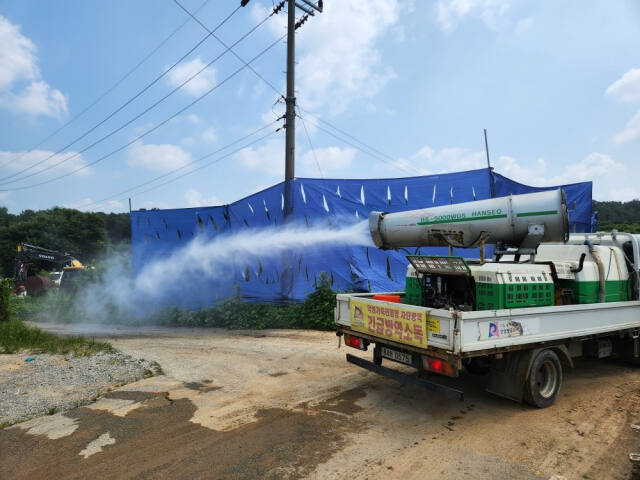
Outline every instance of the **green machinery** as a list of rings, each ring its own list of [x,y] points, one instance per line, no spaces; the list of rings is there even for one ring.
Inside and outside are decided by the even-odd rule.
[[[622,248],[615,246],[592,245],[588,240],[578,244],[571,242],[568,233],[568,215],[564,191],[557,190],[405,212],[391,213],[372,212],[370,216],[370,230],[375,243],[380,248],[443,246],[466,248],[480,247],[482,260],[469,260],[456,256],[409,255],[404,303],[443,309],[454,308],[467,311],[539,307],[563,304],[580,304],[623,301],[631,299],[629,274],[632,268]],[[485,242],[495,244],[493,259],[485,262],[483,254]]]

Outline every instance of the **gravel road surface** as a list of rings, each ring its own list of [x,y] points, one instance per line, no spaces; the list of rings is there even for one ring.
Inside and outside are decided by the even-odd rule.
[[[466,392],[465,402],[451,401],[428,392],[377,376],[345,362],[345,352],[367,357],[371,354],[339,346],[333,332],[289,331],[235,332],[228,331],[154,328],[102,330],[97,326],[43,326],[62,333],[87,334],[110,341],[117,349],[134,357],[157,361],[166,374],[142,380],[111,391],[95,403],[60,414],[43,416],[0,431],[0,478],[24,479],[39,478],[187,478],[282,479],[293,478],[362,480],[378,478],[393,479],[629,479],[632,471],[628,453],[640,450],[640,433],[629,424],[640,424],[640,377],[636,368],[607,361],[578,360],[576,369],[565,373],[565,382],[556,405],[541,411],[484,393],[481,379],[465,375],[447,383]]]
[[[42,354],[30,355],[22,354],[0,355],[0,425],[11,424],[44,414],[67,410],[90,402],[99,395],[115,387],[141,379],[156,373],[157,365],[149,361],[141,361],[120,353],[99,353],[91,356],[77,357],[70,355],[58,355]]]

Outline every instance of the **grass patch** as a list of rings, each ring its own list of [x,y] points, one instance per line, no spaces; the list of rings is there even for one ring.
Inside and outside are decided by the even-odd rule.
[[[104,342],[97,342],[80,337],[60,337],[44,331],[39,328],[27,325],[22,320],[14,319],[0,323],[0,353],[16,353],[25,350],[35,353],[72,354],[76,356],[86,356],[101,352],[114,352],[113,346]]]

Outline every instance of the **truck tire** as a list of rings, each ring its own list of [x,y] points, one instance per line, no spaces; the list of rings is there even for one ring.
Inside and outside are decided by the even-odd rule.
[[[559,393],[562,382],[562,370],[561,363],[556,353],[551,350],[546,349],[539,352],[531,364],[525,384],[525,400],[530,404],[539,408],[546,408],[554,403]]]

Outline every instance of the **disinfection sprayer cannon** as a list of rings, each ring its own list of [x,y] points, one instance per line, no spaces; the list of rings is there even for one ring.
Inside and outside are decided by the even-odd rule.
[[[535,255],[538,245],[542,242],[567,242],[569,233],[566,197],[562,189],[497,198],[395,213],[371,212],[369,219],[371,235],[377,247],[384,249],[412,247],[447,246],[461,248],[473,248],[487,243],[496,245],[496,257],[506,253]]]

